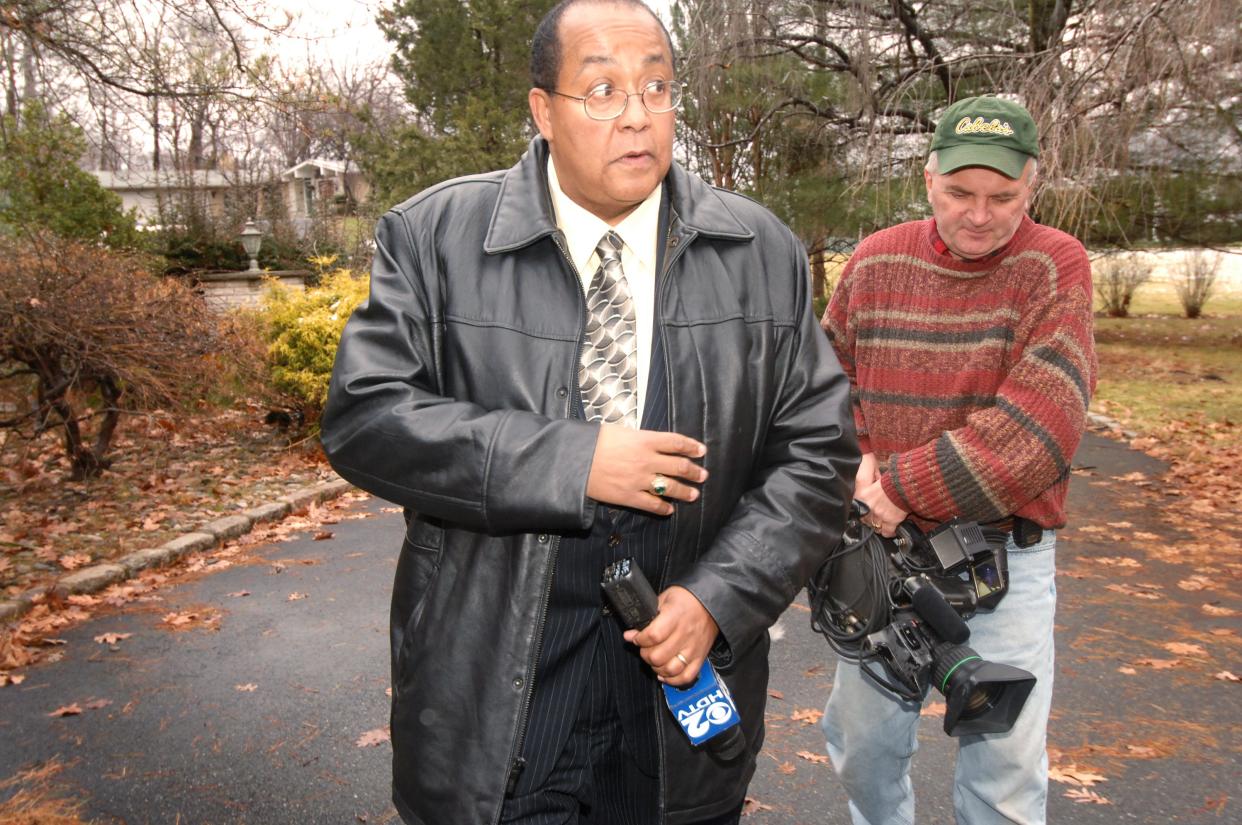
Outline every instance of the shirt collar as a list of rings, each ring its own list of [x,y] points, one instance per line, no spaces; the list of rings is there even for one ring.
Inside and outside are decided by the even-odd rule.
[[[610,230],[616,232],[645,269],[654,271],[656,259],[659,208],[662,186],[657,186],[637,208],[615,227],[610,226],[604,221],[578,204],[565,194],[560,185],[550,154],[547,160],[548,183],[557,224],[565,236],[573,262],[580,272],[587,272],[599,240]]]
[[[938,254],[951,257],[955,260],[970,263],[989,260],[996,257],[1004,252],[1012,242],[1012,238],[1001,247],[979,258],[973,259],[960,259],[953,254],[938,232],[935,219],[933,217],[929,223],[929,239],[933,247]]]

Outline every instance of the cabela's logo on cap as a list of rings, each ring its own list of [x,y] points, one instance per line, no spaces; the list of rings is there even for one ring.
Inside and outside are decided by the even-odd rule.
[[[954,131],[956,135],[977,134],[988,134],[1004,136],[1014,136],[1014,131],[1008,122],[1003,122],[998,119],[986,121],[981,117],[971,118],[967,116],[962,118],[957,124]]]

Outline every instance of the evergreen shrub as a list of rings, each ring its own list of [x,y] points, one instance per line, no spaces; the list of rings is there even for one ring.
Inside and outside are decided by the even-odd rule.
[[[302,290],[283,286],[273,281],[265,296],[261,313],[267,344],[267,355],[273,388],[294,400],[306,421],[317,420],[327,397],[328,386],[339,340],[345,324],[355,308],[366,299],[369,288],[369,278],[355,276],[347,269],[338,269],[322,275],[318,285]]]

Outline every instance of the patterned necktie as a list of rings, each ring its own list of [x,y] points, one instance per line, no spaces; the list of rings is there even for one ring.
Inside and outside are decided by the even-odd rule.
[[[587,420],[623,424],[637,429],[637,358],[635,318],[631,293],[621,265],[622,238],[610,230],[595,249],[602,263],[591,281],[587,296],[588,316],[579,379],[584,412]]]

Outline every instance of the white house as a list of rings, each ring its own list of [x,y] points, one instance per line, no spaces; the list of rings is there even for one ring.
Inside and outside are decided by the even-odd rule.
[[[280,176],[288,213],[292,219],[305,219],[327,214],[338,214],[340,206],[347,204],[356,204],[366,200],[370,190],[369,184],[353,162],[332,159],[315,158],[304,161],[282,172]]]
[[[114,192],[121,197],[123,210],[136,209],[139,226],[150,226],[160,222],[161,207],[177,206],[179,198],[190,192],[203,199],[207,212],[217,218],[223,216],[227,198],[235,183],[220,171],[210,170],[181,171],[175,170],[143,171],[112,171],[92,170],[102,187]]]

